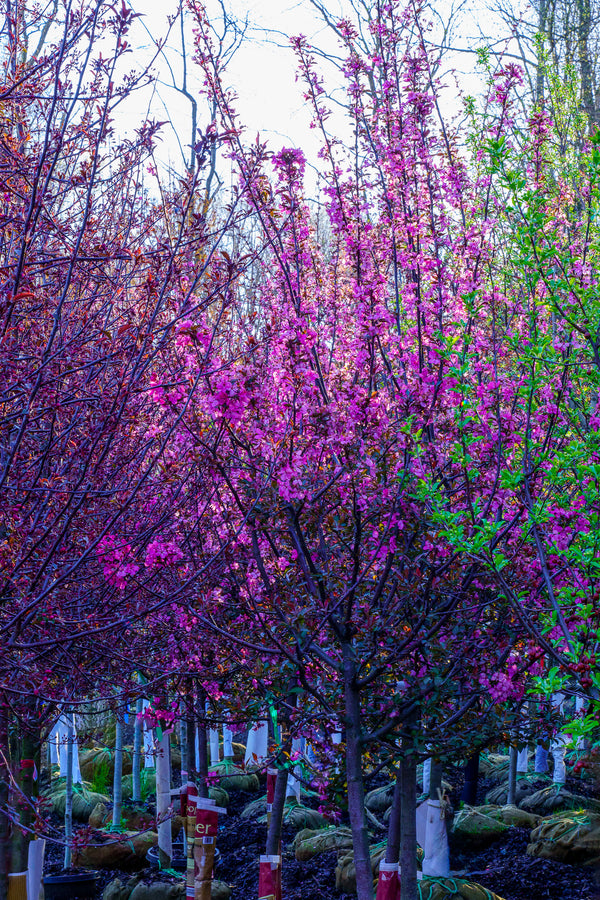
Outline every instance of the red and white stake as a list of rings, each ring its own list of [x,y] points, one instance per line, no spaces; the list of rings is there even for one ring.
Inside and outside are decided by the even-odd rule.
[[[400,900],[400,889],[399,868],[398,863],[390,863],[382,861],[379,866],[379,876],[377,886],[376,900]]]
[[[281,900],[281,855],[262,855],[259,861],[259,900]]]

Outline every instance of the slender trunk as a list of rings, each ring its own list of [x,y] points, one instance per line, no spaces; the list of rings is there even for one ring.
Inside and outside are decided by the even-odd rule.
[[[288,782],[288,770],[285,766],[277,770],[274,787],[267,776],[267,835],[265,855],[261,855],[259,859],[259,897],[272,897],[276,900],[281,900],[282,894],[282,870],[281,843],[282,829]],[[289,757],[291,746],[291,738],[287,735],[285,741],[281,745],[281,749]],[[290,697],[291,705],[295,705],[296,695]]]
[[[188,730],[187,717],[181,719],[179,722],[179,734],[180,752],[181,764],[180,768],[181,780],[182,785],[186,783],[189,779],[189,774],[190,770],[189,761],[190,757],[189,753],[188,738]]]
[[[537,107],[542,108],[544,97],[545,70],[543,48],[543,41],[545,37],[547,12],[547,0],[540,0],[539,4],[538,19],[538,25],[536,71],[535,103]]]
[[[418,895],[417,880],[417,849],[416,826],[416,803],[417,797],[416,784],[417,770],[416,757],[413,753],[404,753],[401,762],[401,773],[402,795],[400,823],[401,834],[400,841],[400,866],[401,900],[417,900]]]
[[[11,757],[15,760],[13,789],[9,794],[9,802],[12,807],[12,815],[16,821],[20,822],[24,814],[23,798],[21,793],[22,781],[22,775],[20,767],[23,751],[23,732],[19,729],[14,735]],[[10,873],[21,873],[25,867],[24,835],[20,827],[13,825],[10,846]]]
[[[23,737],[23,753],[21,761],[21,788],[23,795],[23,811],[21,820],[26,830],[23,836],[23,868],[28,868],[29,852],[29,846],[35,826],[35,807],[38,794],[39,781],[34,778],[34,773],[41,771],[41,738],[37,728],[35,732],[25,733]]]
[[[171,821],[168,815],[170,800],[170,774],[169,735],[164,733],[158,743],[156,762],[156,785],[158,832],[159,860],[161,868],[167,868],[171,865],[172,853],[172,842]]]
[[[589,118],[589,128],[591,135],[595,132],[598,124],[595,103],[593,84],[593,68],[590,49],[590,39],[592,24],[592,13],[590,0],[577,0],[576,5],[578,15],[577,44],[578,59],[583,105]]]
[[[460,799],[465,803],[472,806],[476,804],[477,800],[477,794],[479,771],[480,752],[477,751],[469,757],[465,766],[464,775],[465,778],[463,790]]]
[[[197,692],[197,714],[193,702],[190,706],[190,711],[188,719],[188,748],[190,779],[197,785],[198,796],[205,799],[209,797],[208,781],[209,767],[208,740],[208,731],[206,721],[207,695],[202,685],[198,685]],[[217,763],[218,761],[218,736],[217,738]]]
[[[52,791],[53,778],[52,771],[52,754],[51,743],[49,739],[46,746],[47,750],[46,755],[46,762],[48,774],[48,792],[51,793]],[[0,736],[0,748],[2,745],[2,740]]]
[[[141,717],[143,709],[143,702],[142,698],[138,698],[136,702],[136,715],[134,723],[133,755],[132,766],[132,800],[137,803],[141,802],[141,760],[142,738],[142,721]]]
[[[73,729],[72,714],[68,713],[66,717],[67,719],[67,738],[66,771],[65,800],[65,841],[64,868],[68,870],[71,866],[71,849],[73,832],[72,827],[73,771]]]
[[[369,839],[364,806],[364,786],[362,768],[362,736],[359,691],[356,686],[356,674],[355,663],[351,645],[346,642],[343,647],[346,736],[346,772],[349,818],[352,834],[358,900],[373,900],[373,876],[371,867]]]
[[[402,784],[402,775],[400,769],[397,774],[389,820],[388,824],[387,841],[385,861],[389,863],[398,863],[399,859],[401,835]]]
[[[196,763],[196,725],[195,704],[194,683],[190,678],[188,684],[185,723],[186,727],[186,749],[188,781],[195,784],[197,780]],[[199,796],[206,796],[202,794]]]
[[[209,760],[208,756],[207,733],[206,721],[204,717],[197,723],[198,753],[198,768],[197,775],[199,796],[207,798],[209,794],[208,787]]]
[[[6,897],[8,893],[8,874],[10,870],[10,843],[7,812],[9,801],[9,787],[10,783],[9,772],[8,716],[8,706],[3,695],[0,701],[0,897]]]
[[[281,767],[278,771],[275,786],[275,791],[267,836],[266,849],[266,855],[271,856],[279,854],[281,839],[283,817],[286,795],[288,776],[288,770]]]
[[[438,793],[441,789],[443,771],[443,767],[440,761],[432,759],[431,764],[429,789],[428,798],[436,801],[438,798]]]
[[[121,824],[122,802],[122,782],[123,760],[123,722],[118,714],[116,719],[115,740],[115,755],[114,766],[113,789],[113,808],[112,825],[113,829],[119,829]]]
[[[509,761],[508,784],[507,805],[514,805],[516,797],[516,780],[517,758],[517,750],[516,746],[511,745],[509,749]]]
[[[196,783],[197,778],[196,767],[196,727],[195,718],[190,710],[186,711],[185,730],[185,737],[187,780],[192,783]]]
[[[19,826],[13,829],[11,856],[11,867],[13,872],[21,872],[27,869],[28,861],[28,847],[34,820],[34,780],[33,775],[35,767],[39,769],[40,761],[39,755],[40,745],[39,736],[34,737],[26,727],[20,731],[16,747],[17,751],[16,756],[18,763],[16,778],[18,790],[15,794],[14,809]],[[33,714],[34,709],[30,707],[29,712]],[[35,721],[32,714],[31,721]]]

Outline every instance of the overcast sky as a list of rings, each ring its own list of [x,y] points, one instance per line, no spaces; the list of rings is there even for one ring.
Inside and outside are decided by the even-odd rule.
[[[276,0],[223,0],[226,6],[240,22],[248,21],[245,38],[228,66],[227,78],[238,94],[237,106],[250,140],[258,132],[277,150],[284,146],[302,146],[309,158],[316,158],[316,135],[309,128],[310,114],[302,98],[302,85],[296,82],[296,65],[288,37],[303,33],[319,46],[336,49],[335,38],[308,0],[287,3]],[[159,69],[161,83],[153,100],[153,112],[157,119],[170,119],[186,151],[191,139],[189,133],[190,104],[168,85],[174,75],[177,80],[181,75],[181,59],[178,27],[171,34],[171,48],[160,62]],[[481,0],[465,0],[460,21],[452,40],[453,46],[466,47],[482,46],[499,34],[498,22],[485,8]],[[165,33],[167,15],[175,11],[176,3],[168,0],[157,9],[156,0],[131,0],[134,9],[143,14],[144,25],[155,38]],[[468,92],[476,93],[478,85],[470,73],[474,71],[474,55],[467,53],[454,53],[445,60],[445,65],[459,69],[462,83]],[[167,137],[166,130],[161,153],[164,159],[169,157],[176,169],[181,166],[181,154],[174,136]],[[447,82],[449,86],[444,100],[450,113],[457,109],[455,77],[449,75]],[[450,0],[436,0],[435,9],[446,18]],[[327,9],[335,16],[344,0],[328,0]],[[219,0],[208,0],[207,7],[215,12],[215,23],[219,18]],[[149,42],[148,34],[138,27],[137,40]],[[203,110],[199,125],[207,116]]]

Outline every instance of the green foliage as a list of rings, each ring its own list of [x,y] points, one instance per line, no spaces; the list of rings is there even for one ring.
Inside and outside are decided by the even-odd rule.
[[[93,792],[101,794],[111,794],[113,785],[110,770],[109,761],[103,758],[93,770],[90,785]]]

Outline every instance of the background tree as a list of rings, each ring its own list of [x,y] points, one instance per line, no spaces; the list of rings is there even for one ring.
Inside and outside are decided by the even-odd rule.
[[[95,2],[56,10],[43,20],[34,19],[42,12],[23,3],[7,6],[0,116],[2,214],[0,220],[0,489],[3,495],[0,540],[0,632],[4,649],[0,669],[3,735],[17,722],[40,748],[39,703],[78,701],[90,686],[86,671],[99,673],[92,680],[94,690],[102,691],[102,672],[110,672],[110,661],[122,663],[121,685],[134,678],[137,663],[123,652],[138,622],[171,603],[175,567],[167,584],[159,573],[164,561],[174,565],[183,555],[169,541],[190,467],[180,460],[176,478],[170,478],[181,437],[176,424],[159,434],[153,429],[157,389],[180,395],[181,387],[155,365],[163,346],[174,340],[186,310],[208,309],[222,292],[216,270],[208,277],[223,230],[215,219],[207,226],[203,174],[217,137],[202,134],[195,148],[197,168],[177,185],[177,192],[148,190],[148,174],[160,124],[143,120],[129,137],[117,138],[113,126],[120,107],[148,80],[145,71],[123,73],[134,12]],[[34,24],[44,36],[33,55],[30,50]],[[5,768],[1,804],[6,810],[8,775]],[[10,761],[16,770],[29,752]],[[114,683],[107,675],[105,690],[114,693]],[[7,868],[5,843],[2,849],[4,875]],[[235,222],[235,210],[228,211],[228,224]],[[201,293],[197,289],[206,273],[208,279]]]

